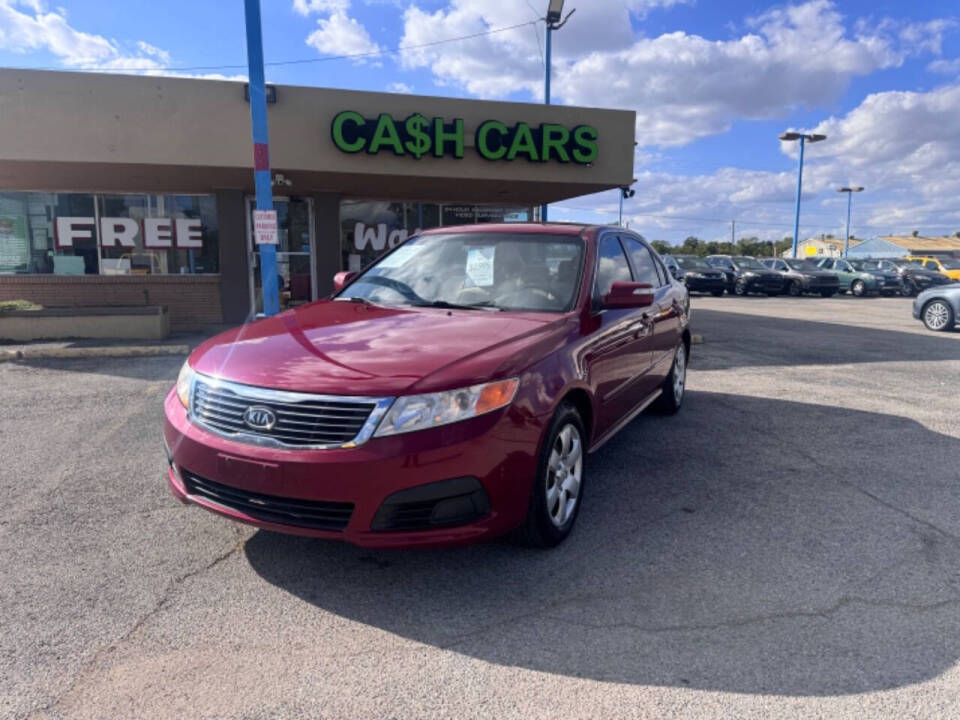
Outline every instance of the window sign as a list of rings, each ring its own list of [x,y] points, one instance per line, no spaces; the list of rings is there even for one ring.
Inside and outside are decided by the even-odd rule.
[[[215,199],[211,196],[152,195],[142,194],[97,195],[76,193],[0,192],[0,273],[43,274],[100,274],[111,275],[213,273],[218,272],[218,237]],[[4,222],[4,218],[20,218],[14,222]]]
[[[30,245],[28,239],[26,219],[25,215],[0,215],[0,272],[25,272],[30,263]]]
[[[473,285],[479,287],[488,287],[493,285],[494,279],[494,264],[496,248],[493,244],[489,246],[471,247],[467,248],[466,275]]]
[[[465,127],[463,119],[428,118],[418,112],[400,120],[384,112],[375,118],[368,118],[357,112],[348,110],[336,115],[331,124],[331,137],[334,144],[341,152],[375,154],[386,152],[419,160],[426,157],[463,159],[465,152]],[[520,158],[532,162],[558,162],[564,164],[591,165],[598,156],[599,132],[594,126],[582,125],[571,128],[550,122],[532,126],[524,121],[509,125],[497,120],[488,120],[479,125],[474,135],[473,151],[488,161],[512,161]]]

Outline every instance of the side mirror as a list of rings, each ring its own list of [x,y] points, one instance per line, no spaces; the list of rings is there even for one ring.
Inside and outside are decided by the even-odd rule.
[[[339,292],[357,276],[357,273],[352,271],[342,271],[335,274],[333,279],[334,287],[334,292]]]
[[[623,308],[640,308],[652,305],[654,301],[653,286],[647,283],[623,282],[613,282],[610,291],[603,299],[604,308],[618,309]]]

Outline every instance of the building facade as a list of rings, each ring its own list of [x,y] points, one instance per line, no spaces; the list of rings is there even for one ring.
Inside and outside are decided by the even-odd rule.
[[[262,307],[258,258],[250,229],[254,200],[249,111],[242,82],[13,70],[0,70],[0,299],[25,299],[49,306],[167,305],[174,330],[243,321]],[[278,261],[283,307],[328,295],[334,272],[359,269],[419,229],[479,222],[534,220],[539,205],[630,184],[633,180],[634,112],[280,86],[268,108],[274,193],[280,231]]]

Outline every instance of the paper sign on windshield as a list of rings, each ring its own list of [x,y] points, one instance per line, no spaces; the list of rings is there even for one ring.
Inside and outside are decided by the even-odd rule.
[[[495,246],[487,246],[483,247],[472,247],[467,249],[466,274],[475,286],[486,287],[493,285],[494,279],[494,268]]]

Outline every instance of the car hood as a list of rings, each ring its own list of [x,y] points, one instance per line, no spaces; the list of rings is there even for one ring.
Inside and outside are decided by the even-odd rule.
[[[320,301],[225,332],[200,345],[190,357],[191,366],[198,372],[244,384],[277,389],[324,394],[390,396],[407,392],[432,390],[430,378],[441,385],[469,385],[486,380],[513,355],[526,346],[534,344],[567,318],[553,314],[449,310],[429,308],[392,308],[348,302]]]

